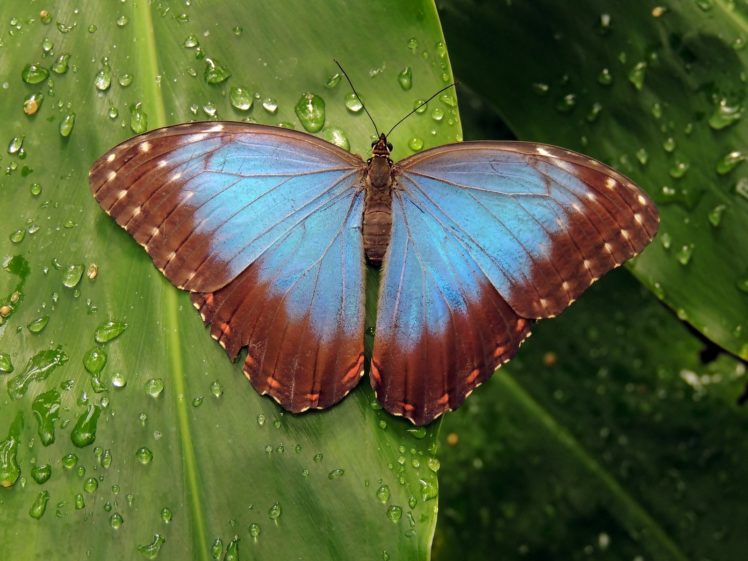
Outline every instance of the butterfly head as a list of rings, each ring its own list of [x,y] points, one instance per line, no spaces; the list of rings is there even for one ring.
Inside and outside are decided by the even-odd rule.
[[[381,133],[378,140],[372,142],[372,152],[373,156],[388,157],[391,152],[393,148],[392,144],[388,141],[386,135],[383,133]]]

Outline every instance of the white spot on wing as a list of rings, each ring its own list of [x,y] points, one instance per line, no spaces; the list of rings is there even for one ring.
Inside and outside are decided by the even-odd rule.
[[[634,217],[637,223],[642,224],[643,222],[643,220],[641,214],[635,212]]]
[[[159,234],[159,228],[157,227],[153,227],[150,234],[152,238]]]
[[[157,165],[160,168],[162,168],[166,166],[167,165],[167,161],[164,159],[163,159],[159,161]]]
[[[127,190],[123,189],[117,193],[117,199],[118,201],[122,199],[126,196],[127,192]]]
[[[110,163],[115,160],[116,155],[114,153],[110,153],[106,160],[109,164]]]
[[[138,216],[140,215],[142,211],[142,207],[141,206],[137,206],[134,210],[132,216],[133,218]]]
[[[609,189],[614,189],[616,186],[616,182],[614,178],[612,177],[608,177],[605,182],[605,186]]]
[[[643,195],[639,194],[637,198],[638,202],[642,205],[646,205],[647,203],[646,199]]]
[[[621,232],[622,237],[625,239],[629,239],[630,237],[630,235],[628,231],[624,229],[622,229]]]
[[[539,146],[537,147],[536,148],[536,152],[541,155],[543,156],[550,157],[555,157],[548,150],[543,147]]]
[[[607,252],[612,254],[612,247],[610,243],[606,242],[604,245],[604,247]]]
[[[587,193],[586,197],[591,201],[596,201],[596,196],[592,193]]]
[[[180,179],[182,175],[182,173],[180,172],[176,172],[178,173],[173,174],[170,179],[172,181],[176,181]]]
[[[107,181],[111,181],[117,176],[117,172],[116,171],[110,170],[107,174]]]
[[[143,141],[139,146],[140,151],[144,153],[146,153],[150,151],[151,147],[151,143],[147,141]]]
[[[208,129],[208,132],[214,133],[223,131],[224,127],[224,125],[220,124],[218,124]]]
[[[191,134],[189,141],[192,142],[198,142],[203,140],[207,137],[207,133],[200,133],[192,135]]]

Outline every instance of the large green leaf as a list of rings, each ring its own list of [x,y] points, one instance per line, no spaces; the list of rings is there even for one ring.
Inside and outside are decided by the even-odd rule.
[[[331,411],[295,416],[283,413],[270,399],[259,398],[206,332],[187,297],[164,280],[141,249],[101,211],[88,192],[87,170],[96,157],[135,131],[198,118],[246,119],[301,128],[293,108],[306,91],[322,96],[327,106],[323,138],[346,138],[354,152],[367,156],[372,129],[364,114],[346,109],[347,84],[338,78],[332,57],[340,58],[382,127],[389,125],[452,78],[437,16],[431,1],[330,3],[321,0],[274,3],[213,0],[199,3],[132,0],[117,2],[54,2],[48,15],[37,2],[6,0],[0,4],[0,115],[4,143],[18,138],[2,156],[0,207],[1,304],[0,345],[0,372],[0,483],[0,559],[60,558],[123,559],[154,555],[163,537],[160,559],[235,559],[236,547],[246,559],[425,559],[429,554],[436,509],[435,427],[416,429],[375,409],[367,383]],[[404,123],[392,137],[397,159],[417,148],[453,141],[461,134],[456,108],[449,98]],[[110,321],[127,323],[125,331],[112,342],[96,343],[96,328]],[[232,107],[230,91],[236,85],[256,94],[251,111]],[[24,115],[24,98],[36,92],[45,96],[35,115]],[[21,74],[30,63],[59,72],[32,70],[25,84]],[[59,399],[53,443],[49,443],[49,426]],[[213,85],[224,68],[232,73],[228,80]],[[44,480],[43,464],[51,466],[51,478]],[[64,72],[58,57],[70,55]],[[99,416],[96,431],[85,422]]]
[[[746,365],[727,354],[716,355],[623,270],[607,276],[558,319],[537,324],[534,334],[517,357],[474,394],[462,409],[444,419],[441,433],[443,438],[440,514],[434,548],[434,559],[643,560],[675,561],[743,558],[748,542],[743,522],[748,518],[748,491],[746,485],[748,410],[736,403],[746,384]]]
[[[743,160],[748,157],[748,128],[741,117],[746,99],[746,73],[748,69],[748,5],[744,2],[701,0],[678,2],[665,5],[587,0],[571,4],[549,0],[490,3],[467,0],[449,0],[441,13],[458,78],[491,102],[519,138],[549,142],[577,149],[612,163],[648,190],[658,203],[663,218],[659,238],[635,263],[632,270],[667,303],[708,338],[744,358],[748,358],[748,238],[744,229],[748,216],[748,178]]]

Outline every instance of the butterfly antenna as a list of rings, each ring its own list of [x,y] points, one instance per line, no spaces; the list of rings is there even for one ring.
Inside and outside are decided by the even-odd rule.
[[[453,82],[453,83],[446,86],[435,93],[430,97],[426,100],[420,103],[412,110],[408,113],[395,124],[386,134],[387,137],[389,137],[393,130],[422,107],[426,105],[437,96],[448,89],[457,85],[457,82]]]
[[[375,129],[377,137],[381,136],[380,135],[379,130],[373,118],[366,107],[361,98],[354,87],[352,82],[345,70],[340,63],[335,59],[333,59],[336,64],[340,69],[350,86],[354,94],[361,103],[364,110],[371,121]]]

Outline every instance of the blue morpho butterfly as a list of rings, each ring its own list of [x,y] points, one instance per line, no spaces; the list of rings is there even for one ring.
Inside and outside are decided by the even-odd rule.
[[[393,163],[386,134],[380,134],[367,161],[313,135],[277,127],[231,122],[197,122],[158,129],[123,142],[97,160],[90,171],[90,185],[99,204],[146,249],[157,267],[175,286],[188,292],[206,324],[232,359],[247,346],[244,373],[259,393],[271,395],[285,409],[296,412],[333,406],[357,385],[364,372],[364,301],[365,263],[381,267],[381,282],[370,381],[384,409],[422,426],[457,406],[501,364],[513,358],[535,320],[556,316],[600,276],[640,252],[655,236],[659,219],[655,205],[630,180],[600,162],[562,148],[527,142],[478,141],[440,146]]]

